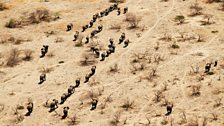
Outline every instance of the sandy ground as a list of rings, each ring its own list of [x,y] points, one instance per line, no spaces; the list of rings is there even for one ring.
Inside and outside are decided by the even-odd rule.
[[[136,29],[128,29],[128,22],[124,21],[127,14],[121,14],[119,17],[115,11],[97,21],[94,27],[81,34],[82,36],[86,36],[99,25],[103,25],[103,31],[96,36],[91,42],[98,42],[103,51],[106,50],[110,38],[115,39],[116,51],[103,61],[96,59],[96,74],[92,77],[88,83],[83,83],[85,75],[89,72],[92,65],[84,66],[80,65],[80,60],[82,60],[84,55],[88,53],[89,46],[76,47],[73,38],[75,31],[81,31],[82,26],[86,24],[92,19],[92,15],[103,10],[113,4],[106,0],[48,0],[51,2],[41,2],[38,0],[0,0],[9,8],[0,12],[0,41],[6,40],[10,37],[17,39],[29,40],[16,45],[11,42],[0,43],[0,126],[60,126],[69,125],[72,118],[77,117],[77,121],[76,125],[85,126],[107,126],[111,125],[144,126],[159,126],[163,125],[176,126],[224,126],[224,53],[224,11],[220,10],[220,3],[207,4],[202,0],[197,0],[202,9],[202,15],[192,17],[188,16],[191,12],[189,7],[196,2],[193,0],[168,0],[166,3],[159,0],[128,0],[124,3],[118,5],[122,8],[129,7],[128,13],[135,13],[141,20]],[[46,8],[52,12],[60,14],[60,19],[55,21],[33,24],[19,28],[6,28],[5,24],[12,18],[18,19],[28,12],[31,12],[39,8]],[[47,100],[57,99],[60,101],[61,95],[66,92],[68,87],[75,84],[75,80],[81,77],[81,86],[75,89],[75,93],[67,99],[65,103],[61,105],[53,112],[49,113],[49,108],[43,106]],[[5,66],[10,52],[14,47],[21,51],[21,58],[23,55],[23,50],[32,50],[32,60],[28,61],[22,61],[12,67]],[[117,44],[120,36],[123,31],[131,42],[127,48],[123,48],[123,45]],[[47,79],[43,84],[38,85],[40,73],[43,68],[52,70],[47,74]],[[26,107],[29,98],[33,100],[34,106],[31,116],[23,116],[27,111]],[[43,58],[39,58],[42,45],[49,45],[49,53]],[[98,100],[97,108],[93,111],[90,111],[91,105],[91,92]],[[214,23],[208,25],[201,25],[201,21],[205,21],[204,16],[206,14],[212,15],[210,21]],[[211,69],[213,75],[208,75],[204,73],[204,68],[207,63],[213,63]],[[173,111],[169,116],[165,116],[166,110],[166,103],[173,104]],[[173,19],[178,15],[183,15],[185,19],[184,23],[180,25]],[[63,110],[65,106],[69,107],[69,113],[67,118],[62,120]],[[125,101],[133,102],[133,105],[127,110],[121,107],[127,102]],[[72,31],[66,32],[66,25],[72,22],[74,26]],[[199,88],[198,95],[192,96],[194,86]],[[121,25],[119,31],[110,28],[113,25]],[[118,70],[114,72],[109,72],[114,65],[118,65]],[[143,65],[142,69],[137,70],[133,72],[133,64],[137,67]],[[135,54],[140,57],[136,63],[132,63]],[[24,106],[24,109],[19,109],[16,115],[15,111],[18,105]],[[48,31],[54,31],[55,35],[45,36]],[[152,69],[156,69],[155,76],[150,76]],[[174,43],[180,47],[176,49],[170,47]],[[192,68],[199,68],[198,72],[193,73]],[[117,124],[111,124],[117,116]],[[218,65],[213,67],[215,60],[218,60]],[[202,39],[202,42],[197,42],[199,35]],[[155,100],[156,94],[160,96],[157,102]],[[61,42],[54,42],[60,38],[64,41]],[[181,33],[183,33],[184,38],[181,38]],[[65,62],[59,65],[59,61]],[[159,62],[155,61],[160,57]],[[214,33],[211,31],[218,31]]]

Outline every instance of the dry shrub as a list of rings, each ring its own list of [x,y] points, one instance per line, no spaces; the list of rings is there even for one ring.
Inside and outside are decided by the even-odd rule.
[[[25,106],[20,105],[17,105],[16,107],[11,110],[13,110],[13,114],[16,116],[15,120],[12,120],[16,123],[19,123],[23,121],[24,120],[24,116],[19,112],[17,111],[25,108],[23,107]]]
[[[188,15],[190,16],[194,16],[201,15],[202,14],[201,10],[202,12],[202,6],[201,8],[197,2],[195,3],[189,7],[191,11],[192,12]]]
[[[164,97],[163,92],[159,90],[158,90],[154,92],[154,96],[153,101],[156,102],[156,103],[161,101]]]
[[[44,74],[52,72],[54,69],[53,67],[49,67],[49,68],[42,67],[39,71],[41,73],[46,73]]]
[[[179,49],[181,47],[178,45],[177,44],[175,41],[174,43],[172,43],[170,47],[173,49]]]
[[[205,0],[207,1],[205,2],[210,4],[216,2],[221,2],[221,0]]]
[[[121,29],[121,25],[119,24],[114,24],[110,26],[111,31],[112,30],[116,30],[118,33]]]
[[[11,36],[7,38],[5,38],[0,40],[0,44],[13,43],[11,44],[17,45],[21,44],[23,42],[27,41],[27,42],[32,40],[30,39],[26,39],[18,38],[18,39],[12,36]]]
[[[212,121],[214,121],[218,120],[218,116],[217,113],[213,112],[212,114],[211,112],[212,117]]]
[[[16,117],[15,122],[18,123],[22,122],[24,119],[24,115],[23,115],[19,113],[15,115],[17,116]]]
[[[213,107],[218,107],[222,105],[221,100],[222,102],[222,98],[217,98],[215,101],[215,105],[214,103]]]
[[[194,85],[190,86],[191,88],[191,94],[189,95],[194,96],[200,96],[201,92],[200,93],[201,86],[199,85]]]
[[[63,41],[65,40],[61,37],[57,37],[55,41],[55,43],[65,42]]]
[[[113,64],[115,65],[111,66],[108,72],[112,73],[116,73],[119,72],[119,69],[117,64]]]
[[[168,34],[169,33],[164,33],[162,37],[158,39],[161,40],[166,41],[167,42],[172,41],[172,35]]]
[[[0,11],[2,11],[6,9],[8,9],[4,3],[0,3]]]
[[[201,25],[210,25],[216,22],[211,22],[210,20],[213,16],[214,15],[206,14],[204,16],[204,20],[199,21],[201,22]]]
[[[32,53],[33,55],[33,51],[28,49],[27,49],[25,50],[24,51],[24,57],[22,59],[25,61],[31,61],[33,58]]]
[[[23,15],[26,16],[21,18],[22,19],[10,19],[5,25],[5,27],[11,28],[15,28],[25,26],[32,24],[37,24],[44,21],[47,22],[53,21],[59,19],[59,14],[57,13],[53,14],[47,9],[38,9],[33,12],[29,13],[27,17],[27,15]]]
[[[134,64],[131,64],[132,67],[130,69],[132,74],[136,74],[137,71],[143,71],[147,68],[146,63],[138,63]]]
[[[128,29],[134,29],[139,27],[139,23],[141,20],[141,18],[137,16],[133,13],[128,13],[126,16],[125,21],[129,23]]]
[[[100,97],[102,95],[104,91],[104,87],[102,86],[101,88],[97,88],[98,94]]]
[[[39,23],[43,21],[44,21],[48,22],[52,20],[52,15],[51,17],[50,13],[48,9],[37,9],[37,10],[29,14],[29,15],[28,19],[29,23],[33,24],[34,23]]]
[[[20,104],[17,104],[16,109],[19,110],[23,110],[24,108],[24,106]]]
[[[56,31],[50,30],[45,32],[44,32],[47,38],[48,37],[52,35],[54,35],[58,32]]]
[[[222,2],[220,6],[221,6],[221,10],[224,11],[224,2]]]
[[[131,99],[126,99],[121,107],[125,109],[127,112],[129,109],[133,109],[134,107],[134,101],[130,100]]]
[[[163,118],[161,122],[162,125],[167,125],[168,123],[168,119],[169,121],[168,117],[164,116],[163,117]]]
[[[186,112],[183,110],[180,114],[180,121],[177,123],[181,125],[182,124],[186,124],[187,122]]]
[[[88,84],[90,87],[95,86],[100,84],[99,80],[98,82],[94,77]]]
[[[198,118],[199,117],[195,116],[191,118],[188,122],[186,126],[199,126],[198,119]]]
[[[49,58],[51,58],[55,56],[54,52],[52,51],[46,54],[48,55],[45,55]]]
[[[177,24],[183,24],[185,20],[185,17],[182,15],[177,15],[174,19],[174,20],[180,22]]]
[[[68,123],[70,124],[68,125],[78,125],[80,121],[79,120],[77,116],[75,115],[74,115],[70,118],[68,119],[70,119]]]
[[[99,95],[98,93],[100,92],[95,93],[97,92],[95,92],[91,89],[90,91],[87,91],[86,98],[89,99],[97,99]]]
[[[5,106],[4,104],[0,104],[0,113],[4,110]]]
[[[95,62],[96,64],[96,61],[93,55],[88,54],[84,54],[80,62],[80,63],[82,66],[86,66],[93,65]]]
[[[11,49],[9,56],[6,60],[6,66],[12,67],[16,65],[20,62],[20,57],[19,59],[20,51],[18,49],[14,48],[15,49]]]
[[[6,22],[5,27],[10,28],[16,28],[21,27],[21,21],[17,21],[16,19],[10,19],[9,22]]]
[[[119,122],[120,122],[121,112],[116,112],[113,116],[111,121],[110,122],[111,126],[118,126]]]
[[[125,0],[109,0],[109,2],[114,3],[125,3],[127,1]]]

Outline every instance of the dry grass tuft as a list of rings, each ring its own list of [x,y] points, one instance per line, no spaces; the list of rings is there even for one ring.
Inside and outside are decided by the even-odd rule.
[[[199,85],[192,85],[191,88],[191,96],[200,96],[201,92],[200,93],[201,86]]]
[[[127,112],[129,109],[133,109],[134,107],[134,101],[129,100],[131,99],[126,99],[121,107],[125,109]]]
[[[115,65],[111,66],[108,72],[111,73],[115,73],[119,72],[119,69],[117,64],[113,64]]]
[[[9,56],[6,60],[6,66],[11,67],[15,66],[16,65],[20,62],[20,58],[19,57],[20,51],[17,49],[15,48],[11,50]]]
[[[33,58],[32,53],[33,55],[33,51],[28,49],[27,49],[25,50],[24,51],[24,57],[22,59],[25,61],[31,61]]]

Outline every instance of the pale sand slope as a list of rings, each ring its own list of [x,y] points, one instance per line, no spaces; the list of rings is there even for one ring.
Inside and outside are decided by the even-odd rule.
[[[4,40],[12,36],[16,38],[31,39],[31,41],[21,43],[16,45],[9,42],[0,45],[0,104],[5,106],[0,112],[0,126],[8,126],[17,125],[22,126],[60,126],[69,125],[70,118],[76,115],[78,119],[78,125],[85,126],[102,126],[113,125],[109,122],[114,121],[116,112],[121,114],[117,125],[138,126],[146,126],[148,118],[153,126],[167,125],[180,126],[178,125],[202,126],[224,126],[224,98],[218,107],[214,107],[218,99],[224,96],[223,74],[224,66],[224,11],[219,10],[221,3],[206,4],[203,0],[198,1],[199,5],[203,7],[203,14],[211,14],[213,24],[204,26],[200,25],[200,20],[205,20],[204,15],[200,15],[195,17],[189,17],[189,6],[196,2],[193,0],[170,0],[166,3],[159,0],[129,0],[119,5],[121,8],[129,6],[129,13],[138,14],[141,20],[137,29],[127,29],[128,23],[124,21],[126,15],[117,16],[115,11],[98,21],[94,27],[81,34],[85,37],[100,24],[103,25],[103,31],[97,35],[94,41],[98,41],[102,50],[106,50],[109,42],[109,38],[114,38],[116,45],[116,51],[102,62],[97,59],[96,66],[96,73],[89,83],[83,83],[85,75],[89,72],[92,65],[86,66],[81,66],[80,61],[90,48],[86,45],[79,47],[74,47],[75,43],[72,41],[75,31],[80,31],[83,25],[87,24],[92,19],[92,15],[103,10],[111,5],[107,0],[50,0],[50,2],[41,2],[38,0],[15,0],[7,2],[8,10],[0,11],[0,40]],[[61,19],[50,22],[43,22],[19,28],[10,29],[3,26],[11,18],[19,18],[26,12],[31,12],[38,8],[46,8],[53,12],[59,12]],[[77,78],[81,78],[81,83],[80,87],[76,89],[74,94],[66,100],[64,104],[59,106],[56,112],[48,113],[49,108],[42,106],[48,100],[56,99],[60,100],[61,95],[66,92],[69,85],[74,84]],[[33,59],[27,62],[23,61],[13,67],[5,66],[10,50],[16,48],[20,50],[29,49],[33,51]],[[21,121],[17,122],[17,115],[14,115],[14,110],[18,104],[22,105],[26,108],[18,111],[22,116],[27,112],[26,107],[28,97],[32,99],[34,103],[34,109],[32,114]],[[204,73],[204,67],[206,63],[215,61],[218,60],[218,67],[212,67],[213,75],[205,75],[203,80],[199,81],[199,77]],[[132,72],[133,67],[131,62],[134,54],[142,55],[146,56],[146,59],[142,58],[135,66],[144,66],[142,70],[137,70],[134,75]],[[38,86],[40,71],[44,68],[49,68],[53,70],[47,74],[47,81]],[[122,45],[118,45],[118,40],[122,32],[125,32],[127,37],[131,42],[127,48],[123,48]],[[91,91],[98,99],[98,105],[96,110],[90,111],[90,104],[91,100],[89,96]],[[165,99],[174,105],[172,114],[166,118],[164,115],[166,111]],[[49,44],[49,55],[40,59],[40,50],[43,44]],[[184,24],[178,26],[174,19],[176,15],[184,15],[186,19]],[[69,118],[61,120],[62,113],[64,106],[69,106]],[[127,99],[135,103],[128,111],[121,107]],[[192,92],[192,86],[200,87],[200,96],[191,96]],[[143,78],[150,75],[153,68],[157,68],[156,76],[149,80]],[[158,102],[154,101],[155,95],[159,91],[164,97]],[[73,23],[74,27],[71,32],[65,32],[67,23]],[[122,28],[118,31],[109,28],[116,23]],[[118,72],[108,72],[116,63],[118,67]],[[199,67],[199,73],[192,73],[191,65],[195,68]],[[54,31],[57,33],[48,37],[44,32]],[[181,48],[175,49],[169,48],[175,42]],[[155,56],[159,56],[163,59],[158,63],[155,62]],[[184,33],[185,41],[181,41],[180,33]],[[202,42],[196,42],[199,34],[203,40]],[[165,36],[170,37],[170,41],[160,39]],[[54,42],[58,38],[62,38],[63,42]],[[95,81],[100,83],[92,86],[89,85]],[[105,99],[110,97],[111,101],[105,103]],[[159,42],[158,50],[154,50]],[[218,30],[217,34],[210,32]],[[183,116],[183,111],[186,116],[186,121]],[[58,61],[65,61],[60,65]],[[217,114],[217,120],[213,117]],[[51,54],[55,55],[52,57],[48,56]],[[168,89],[164,88],[166,84]]]

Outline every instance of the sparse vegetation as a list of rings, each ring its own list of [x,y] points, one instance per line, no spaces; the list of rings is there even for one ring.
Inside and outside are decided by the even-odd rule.
[[[16,28],[29,25],[32,24],[37,24],[44,21],[47,22],[53,21],[59,19],[59,17],[57,13],[54,14],[52,13],[47,9],[38,9],[33,12],[29,13],[28,16],[26,15],[20,19],[10,19],[9,22],[8,22],[4,25],[9,28]]]
[[[163,92],[159,90],[158,90],[154,92],[154,96],[153,101],[156,102],[156,103],[161,101],[164,97]]]
[[[101,83],[94,78],[87,84],[92,87],[93,86],[99,85]]]
[[[4,3],[0,3],[0,11],[2,11],[6,9],[8,9]]]
[[[110,26],[111,31],[112,30],[116,30],[118,33],[121,29],[121,25],[119,24],[114,24]]]
[[[117,64],[113,64],[115,65],[111,66],[109,72],[111,73],[115,73],[119,72],[119,69]]]
[[[65,40],[61,37],[57,37],[55,41],[55,43],[60,43],[64,41]]]
[[[158,2],[134,1],[120,0],[109,0],[101,7],[102,1],[90,0],[78,0],[75,5],[64,8],[59,5],[71,5],[75,1],[57,2],[42,3],[49,0],[41,0],[29,3],[25,0],[6,3],[10,10],[1,11],[2,6],[0,1],[0,12],[3,23],[0,38],[0,80],[2,91],[1,98],[12,98],[8,104],[7,99],[3,99],[0,104],[0,110],[2,125],[29,125],[31,119],[39,118],[32,122],[44,125],[44,117],[48,117],[48,123],[58,125],[102,125],[121,126],[125,125],[144,126],[158,125],[171,126],[193,126],[222,125],[224,115],[222,111],[224,103],[223,97],[224,91],[223,85],[224,55],[221,51],[223,47],[224,39],[222,35],[222,12],[218,10],[221,3],[224,12],[224,0],[204,0],[210,3],[215,3],[210,5],[198,0],[159,0]],[[52,13],[49,9],[62,12],[63,16],[63,21],[53,21],[59,18],[60,13]],[[27,104],[26,97],[32,97],[35,104]],[[25,37],[33,38],[34,42],[24,42],[29,40]],[[35,7],[48,7],[45,9],[31,9]],[[130,38],[130,43],[127,48],[123,48],[127,43]],[[65,120],[60,119],[63,114],[67,116]],[[43,80],[47,83],[40,84],[38,80]],[[26,112],[33,112],[28,118]],[[48,6],[52,3],[56,4],[53,6]],[[100,6],[92,6],[93,3]],[[62,107],[70,107],[69,112],[68,109]],[[101,32],[101,25],[104,30]],[[90,9],[86,8],[90,4]],[[44,100],[42,105],[41,100]]]
[[[56,20],[56,18],[52,16],[53,14],[52,15],[48,9],[38,9],[34,11],[35,12],[30,13],[28,18],[28,22],[32,24],[35,23],[39,23],[43,21],[50,22],[48,21]]]
[[[222,105],[221,100],[222,102],[222,98],[217,98],[215,101],[214,107],[218,107]]]
[[[78,47],[82,47],[83,45],[83,41],[82,43],[83,36],[79,36],[77,42],[75,42],[75,46]]]
[[[93,56],[94,55],[84,54],[82,60],[81,59],[80,64],[83,66],[85,66],[94,65],[92,64],[96,63],[96,61]]]
[[[126,99],[121,107],[125,109],[127,112],[129,109],[133,109],[134,107],[134,101],[130,100],[131,99]]]
[[[216,2],[221,2],[221,0],[205,0],[207,1],[205,2],[210,4]]]
[[[109,0],[109,2],[114,3],[125,3],[127,1],[125,0]]]
[[[191,11],[192,12],[188,15],[190,16],[194,16],[201,15],[202,14],[201,10],[202,12],[202,6],[201,8],[197,2],[194,3],[194,4],[189,7]]]
[[[28,49],[26,50],[24,50],[24,57],[22,58],[24,61],[28,61],[32,60],[33,56],[32,58],[33,51]]]
[[[70,119],[69,117],[70,121],[69,119],[69,125],[78,125],[79,124],[79,120],[77,116],[76,115],[72,116]]]
[[[40,67],[42,68],[38,71],[41,73],[46,73],[44,74],[52,72],[54,69],[53,67],[47,67],[49,68],[45,67]]]
[[[20,58],[19,57],[20,51],[16,48],[15,48],[11,50],[9,55],[7,59],[6,60],[6,65],[10,67],[12,67],[16,65],[20,62]]]
[[[218,120],[218,116],[217,113],[214,112],[210,114],[212,115],[212,120],[214,121]]]
[[[202,93],[200,92],[201,86],[199,85],[193,85],[192,84],[191,89],[192,87],[191,96],[198,96]]]
[[[187,126],[199,126],[198,118],[199,117],[195,116],[193,117],[188,121]]]
[[[24,106],[20,104],[17,104],[17,105],[16,109],[20,110],[24,109]]]
[[[141,20],[141,18],[132,13],[128,13],[126,16],[125,21],[129,23],[128,29],[129,28],[130,29],[134,29],[139,27],[139,23]]]
[[[22,44],[23,42],[27,42],[32,40],[30,39],[28,39],[16,38],[12,36],[8,37],[7,39],[7,37],[1,40],[0,39],[0,44],[6,44],[10,43],[16,45]]]
[[[5,106],[4,104],[0,104],[0,113],[4,110]]]
[[[118,126],[118,124],[120,121],[121,113],[120,112],[116,112],[113,116],[111,121],[110,122],[111,126]]]
[[[5,27],[12,28],[16,28],[21,27],[21,21],[18,21],[12,18],[12,19],[9,20],[5,25]]]
[[[175,49],[179,49],[181,47],[175,43],[174,42],[171,46],[171,48]]]
[[[164,116],[163,117],[163,118],[161,122],[162,125],[167,125],[168,123],[168,117]]]
[[[172,40],[172,36],[170,34],[166,33],[165,34],[164,32],[163,37],[162,36],[159,40],[167,41],[168,42]]]

